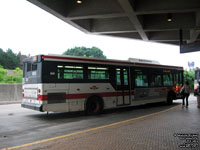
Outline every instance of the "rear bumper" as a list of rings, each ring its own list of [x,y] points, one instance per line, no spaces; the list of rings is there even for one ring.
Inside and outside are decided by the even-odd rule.
[[[26,103],[22,102],[21,107],[28,108],[29,109],[36,110],[42,112],[43,112],[43,109],[41,104],[34,104]]]

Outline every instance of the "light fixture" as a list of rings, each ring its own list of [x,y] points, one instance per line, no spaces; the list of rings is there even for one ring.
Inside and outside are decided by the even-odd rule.
[[[172,14],[170,13],[168,13],[167,17],[167,21],[170,22],[172,21]]]
[[[78,4],[82,4],[82,0],[77,0],[76,3]]]

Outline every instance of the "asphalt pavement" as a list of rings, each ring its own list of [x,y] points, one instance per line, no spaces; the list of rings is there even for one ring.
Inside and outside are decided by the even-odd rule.
[[[93,131],[85,134],[84,137],[89,140],[95,139],[95,136],[91,137],[90,135],[96,135],[103,140],[98,142],[102,143],[106,143],[105,139],[110,138],[110,135],[102,135],[97,133],[103,133],[108,131],[104,131],[102,127],[106,126],[110,126],[114,123],[113,130],[109,130],[110,133],[112,133],[114,139],[110,142],[116,145],[119,144],[119,139],[117,139],[118,135],[120,139],[122,133],[134,137],[133,140],[143,136],[140,135],[149,136],[146,134],[153,134],[161,132],[158,125],[156,124],[160,121],[157,120],[154,122],[151,117],[146,117],[146,122],[140,123],[140,119],[136,120],[133,119],[141,118],[145,116],[150,116],[157,113],[163,112],[160,117],[159,120],[168,119],[170,128],[174,128],[173,124],[177,126],[178,125],[174,122],[169,121],[171,116],[174,120],[179,122],[178,119],[183,115],[186,117],[190,116],[192,120],[191,123],[185,125],[190,125],[191,130],[185,130],[184,134],[185,133],[195,133],[199,134],[200,130],[200,125],[196,117],[198,116],[200,111],[196,107],[196,97],[191,96],[189,101],[190,105],[188,109],[180,107],[181,100],[175,101],[174,104],[169,106],[163,103],[151,104],[134,107],[115,109],[105,111],[103,114],[96,116],[85,116],[83,112],[71,113],[51,113],[48,115],[45,113],[35,111],[23,108],[18,104],[0,105],[0,149],[5,148],[12,147],[29,143],[33,143],[37,141],[43,141],[47,139],[51,139],[65,135],[77,134],[75,138],[80,139],[77,133],[81,133],[85,131],[90,131],[91,129],[102,128],[102,130]],[[121,122],[130,120],[131,125],[125,133],[121,132],[121,128],[125,132],[125,128],[117,127]],[[45,149],[44,143],[37,144],[31,144],[37,147],[25,147],[23,146],[18,149]],[[137,130],[140,126],[149,127],[150,131]],[[172,108],[176,106],[176,111],[162,112]],[[163,125],[166,129],[166,135],[169,130],[167,126]],[[98,147],[98,149],[106,149],[106,147]],[[155,127],[159,130],[154,131],[152,127]],[[184,126],[180,128],[187,129],[189,127]],[[118,134],[114,135],[115,131],[119,131]],[[135,123],[137,127],[132,129]],[[61,139],[63,142],[69,139]],[[166,136],[163,132],[161,137]],[[122,145],[120,149],[126,148]],[[179,133],[174,130],[173,130],[173,133]],[[145,140],[141,142],[145,145]],[[172,141],[174,140],[178,140],[174,137]],[[56,141],[58,143],[63,143],[60,141]],[[173,145],[173,148],[177,146],[178,145]],[[87,147],[87,148],[91,150],[91,147]],[[75,149],[81,149],[77,147],[76,147]],[[155,142],[153,139],[150,141]],[[47,143],[50,144],[52,147],[52,143]],[[54,141],[50,141],[54,143],[56,142]],[[113,147],[117,148],[113,144]],[[62,149],[60,146],[58,149]],[[163,122],[167,123],[166,120]],[[144,136],[143,138],[147,140]],[[78,143],[82,141],[77,141]],[[66,145],[64,145],[65,150]],[[128,124],[123,125],[127,126]],[[112,147],[110,144],[109,147]],[[137,132],[137,134],[133,134]],[[134,143],[135,141],[131,141]],[[72,145],[72,149],[74,149]],[[155,143],[154,146],[155,149]]]

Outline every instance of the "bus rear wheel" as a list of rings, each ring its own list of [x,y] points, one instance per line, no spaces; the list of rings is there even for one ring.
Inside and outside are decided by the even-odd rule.
[[[96,97],[93,97],[89,99],[86,104],[86,110],[85,111],[86,115],[95,115],[100,114],[103,110],[103,102],[100,98]]]

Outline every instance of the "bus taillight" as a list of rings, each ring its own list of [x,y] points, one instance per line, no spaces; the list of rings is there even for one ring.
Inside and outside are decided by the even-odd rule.
[[[24,99],[24,89],[22,89],[22,96]]]
[[[37,99],[41,101],[45,101],[48,100],[48,96],[46,95],[42,95],[38,94],[38,98]]]
[[[175,91],[178,92],[180,91],[181,87],[180,85],[176,85],[176,87]]]

